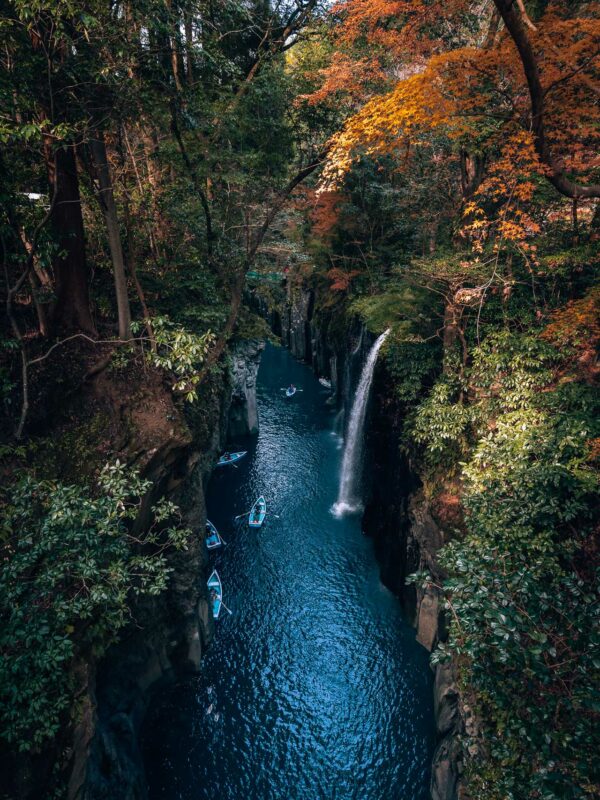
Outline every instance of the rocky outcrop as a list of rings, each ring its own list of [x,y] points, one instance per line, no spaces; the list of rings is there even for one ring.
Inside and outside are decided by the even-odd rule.
[[[458,736],[462,726],[462,722],[459,707],[459,694],[455,677],[454,666],[450,663],[437,665],[435,670],[434,691],[434,706],[438,741],[432,761],[431,786],[431,800],[455,800],[458,794],[461,760],[461,748]]]
[[[297,359],[312,362],[312,342],[311,325],[314,307],[314,294],[311,289],[289,288],[287,302],[281,314],[282,326],[281,332],[282,342]]]
[[[169,557],[171,576],[167,591],[155,598],[146,599],[132,608],[132,624],[121,632],[119,640],[98,663],[89,663],[80,698],[81,711],[74,735],[68,791],[69,800],[116,800],[143,800],[146,796],[146,782],[140,750],[140,733],[145,714],[155,692],[166,683],[199,670],[201,658],[212,633],[212,621],[201,577],[204,573],[205,552],[202,545],[205,522],[204,487],[219,448],[225,437],[229,403],[228,384],[219,392],[207,388],[202,408],[189,407],[185,412],[173,405],[167,392],[162,395],[161,403],[145,403],[143,412],[159,419],[153,426],[150,419],[135,420],[138,409],[133,409],[129,416],[130,438],[128,452],[135,455],[136,463],[152,485],[136,524],[141,527],[148,524],[147,515],[154,500],[167,496],[181,508],[184,524],[191,532],[186,550],[172,553]]]
[[[438,663],[434,668],[434,702],[437,742],[432,762],[431,785],[431,800],[457,800],[462,758],[460,736],[464,728],[464,714],[460,704],[460,696],[457,684],[454,663]],[[437,555],[444,542],[444,534],[433,518],[429,504],[420,489],[409,497],[408,508],[410,523],[408,533],[408,547],[413,553],[417,569],[430,573],[437,585],[441,585],[444,575],[438,564]],[[416,591],[414,621],[418,641],[430,651],[441,641],[446,639],[445,620],[440,594],[436,588],[430,585],[425,588],[418,587]]]
[[[258,416],[256,394],[256,382],[261,356],[265,346],[264,340],[251,339],[236,343],[231,354],[231,376],[232,390],[228,418],[228,435],[230,439],[256,433],[258,429]]]

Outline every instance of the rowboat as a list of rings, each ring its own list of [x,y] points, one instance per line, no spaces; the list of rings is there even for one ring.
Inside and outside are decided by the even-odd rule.
[[[248,451],[238,451],[240,452],[228,453],[224,453],[219,459],[216,466],[224,466],[238,461],[246,455]]]
[[[220,578],[216,570],[214,570],[211,574],[207,582],[207,584],[209,591],[209,596],[212,608],[213,618],[218,619],[221,610],[222,602],[222,586]]]
[[[293,387],[288,387],[286,390],[286,396],[288,397],[293,397],[297,390],[295,386]]]
[[[249,526],[255,528],[260,528],[264,521],[266,514],[266,502],[264,497],[260,496],[255,503],[252,508],[249,515]]]
[[[207,536],[205,541],[207,549],[211,550],[219,547],[223,544],[220,536],[215,526],[207,518],[206,522],[206,526]]]

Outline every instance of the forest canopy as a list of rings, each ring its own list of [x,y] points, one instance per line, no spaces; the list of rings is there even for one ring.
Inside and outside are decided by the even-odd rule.
[[[175,505],[156,504],[157,526],[140,538],[130,534],[147,485],[114,442],[133,441],[130,428],[115,435],[111,422],[130,404],[159,402],[197,424],[225,385],[230,345],[267,327],[253,312],[306,288],[315,300],[315,318],[340,351],[351,320],[375,334],[393,329],[381,353],[400,434],[397,449],[410,463],[446,538],[438,569],[420,570],[411,581],[444,597],[447,631],[433,653],[434,663],[452,662],[470,718],[461,740],[466,796],[485,800],[591,798],[599,793],[597,688],[600,666],[598,575],[598,347],[600,343],[600,4],[581,0],[144,0],[76,3],[70,0],[0,0],[0,238],[3,308],[0,326],[2,562],[2,748],[38,756],[74,716],[75,666],[99,658],[116,639],[139,595],[156,596],[169,584],[171,552],[185,547],[186,528]],[[35,603],[21,591],[30,577],[49,603],[34,627]],[[82,400],[94,392],[94,416],[81,425]],[[48,689],[58,663],[66,673],[53,701]],[[57,637],[32,660],[31,641],[42,643],[48,629]],[[98,582],[82,588],[91,570]]]

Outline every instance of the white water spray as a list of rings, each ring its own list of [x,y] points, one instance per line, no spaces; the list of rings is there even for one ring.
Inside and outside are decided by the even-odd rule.
[[[345,514],[357,512],[361,509],[361,499],[357,496],[360,479],[360,475],[364,425],[374,370],[378,355],[380,349],[390,331],[388,329],[376,340],[370,352],[363,368],[352,409],[348,426],[345,448],[343,458],[339,492],[337,501],[332,508],[334,515],[339,517]]]

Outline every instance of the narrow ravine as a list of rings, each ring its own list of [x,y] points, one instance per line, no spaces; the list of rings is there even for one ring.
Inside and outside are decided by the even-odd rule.
[[[229,544],[213,558],[223,581],[225,602],[233,613],[218,620],[215,638],[204,660],[202,675],[168,690],[147,721],[144,746],[150,798],[257,800],[416,800],[428,797],[429,762],[434,738],[431,681],[427,652],[415,642],[414,632],[403,617],[399,602],[381,583],[371,541],[362,535],[358,515],[335,519],[330,510],[337,496],[342,453],[332,431],[334,414],[326,404],[328,395],[307,367],[294,361],[286,350],[269,346],[264,354],[258,380],[259,436],[249,442],[238,442],[250,451],[238,468],[215,471],[208,490],[208,513]],[[244,520],[234,525],[233,516],[247,510],[261,492],[268,502],[267,524],[258,532],[250,530]],[[291,381],[303,390],[289,401],[282,391]]]

